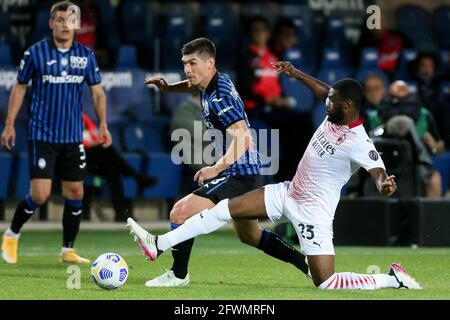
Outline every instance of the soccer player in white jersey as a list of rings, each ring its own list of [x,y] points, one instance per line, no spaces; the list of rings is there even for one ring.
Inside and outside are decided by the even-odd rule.
[[[286,218],[292,222],[300,241],[301,249],[307,256],[311,276],[315,285],[321,289],[363,289],[396,288],[421,289],[420,285],[411,277],[401,265],[396,263],[391,265],[387,274],[359,274],[348,272],[334,272],[333,222],[335,210],[339,201],[341,189],[357,169],[361,166],[370,173],[380,193],[384,196],[391,196],[396,190],[395,177],[386,175],[384,164],[362,125],[362,120],[359,116],[359,110],[363,97],[363,89],[357,81],[352,79],[345,79],[338,81],[330,87],[322,82],[296,69],[288,62],[277,62],[273,64],[277,71],[299,80],[305,85],[321,100],[326,100],[326,117],[313,136],[298,166],[297,172],[291,182],[272,184],[231,199],[222,200],[214,208],[204,210],[188,219],[177,229],[160,236],[152,235],[133,222],[128,224],[132,234],[145,244],[148,259],[154,260],[163,252],[173,247],[178,243],[202,234],[213,232],[233,220],[253,218],[269,218],[275,222]]]

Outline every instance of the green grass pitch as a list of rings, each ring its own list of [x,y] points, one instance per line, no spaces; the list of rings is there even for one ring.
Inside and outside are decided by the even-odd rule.
[[[188,287],[176,288],[148,288],[144,286],[145,281],[162,273],[171,266],[171,255],[167,252],[155,262],[146,261],[125,229],[124,231],[81,231],[77,243],[77,248],[80,254],[93,260],[99,255],[106,252],[115,252],[123,256],[128,264],[130,273],[127,282],[122,288],[107,292],[95,286],[90,277],[90,266],[81,266],[81,289],[66,289],[66,282],[69,276],[66,272],[69,265],[57,262],[61,239],[61,232],[25,231],[20,240],[18,265],[8,265],[0,262],[0,274],[1,282],[0,299],[170,299],[222,299],[229,300],[244,299],[412,299],[450,299],[450,248],[390,248],[340,247],[336,248],[336,272],[350,271],[364,274],[371,265],[379,266],[384,273],[391,262],[399,262],[405,265],[410,273],[422,284],[425,290],[417,291],[387,289],[371,291],[320,291],[313,286],[312,282],[292,266],[274,259],[253,248],[241,244],[231,231],[224,231],[197,238],[192,254],[190,268],[191,283]]]

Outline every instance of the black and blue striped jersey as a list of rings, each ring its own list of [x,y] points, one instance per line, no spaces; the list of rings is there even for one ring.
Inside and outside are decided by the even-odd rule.
[[[231,140],[227,136],[226,129],[238,121],[244,120],[250,129],[250,125],[244,109],[244,105],[229,76],[225,74],[217,72],[205,90],[201,90],[201,96],[200,97],[202,106],[201,113],[204,122],[215,144],[216,160],[225,154]],[[237,176],[261,174],[261,164],[258,151],[253,143],[243,156],[225,170],[223,174]]]
[[[17,80],[22,84],[27,84],[32,79],[32,100],[29,108],[28,135],[28,140],[55,143],[82,143],[82,94],[84,82],[91,86],[101,83],[101,75],[93,51],[80,43],[74,42],[71,48],[67,50],[60,50],[54,44],[52,39],[45,39],[33,45],[26,50],[20,64]]]

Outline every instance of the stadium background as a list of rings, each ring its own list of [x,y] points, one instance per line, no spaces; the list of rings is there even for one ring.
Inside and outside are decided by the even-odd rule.
[[[410,71],[410,64],[423,50],[436,55],[436,70],[444,71],[449,69],[450,29],[450,1],[366,1],[362,0],[308,1],[146,1],[136,0],[120,1],[94,0],[75,2],[82,5],[82,18],[86,6],[93,38],[87,38],[93,43],[101,68],[108,105],[108,121],[115,148],[120,151],[131,165],[141,172],[159,177],[158,184],[140,194],[135,182],[129,178],[123,178],[125,197],[134,201],[134,216],[143,221],[158,221],[166,219],[171,205],[183,192],[194,187],[184,169],[172,163],[170,156],[170,120],[177,107],[190,97],[178,94],[162,94],[143,85],[145,75],[162,73],[169,83],[183,79],[180,50],[182,44],[198,36],[207,36],[217,44],[219,70],[230,74],[233,80],[239,79],[238,63],[242,52],[249,44],[247,28],[249,22],[256,16],[266,16],[273,29],[281,17],[290,17],[297,28],[298,44],[282,52],[280,58],[292,61],[296,66],[330,84],[341,78],[351,76],[363,82],[369,73],[381,75],[387,84],[398,79],[407,81],[412,92],[421,90]],[[395,244],[450,245],[450,206],[446,199],[450,177],[450,153],[447,151],[434,157],[434,165],[442,177],[442,199],[425,199],[419,194],[411,194],[388,201],[375,198],[370,190],[353,193],[351,186],[343,193],[358,198],[343,201],[338,211],[335,231],[337,244],[359,244],[388,245]],[[50,5],[55,1],[5,1],[0,1],[0,129],[3,128],[9,94],[17,74],[17,67],[23,50],[29,45],[49,35],[48,22]],[[13,153],[0,152],[0,220],[10,221],[15,205],[28,193],[28,173],[26,157],[26,110],[30,100],[29,93],[16,123],[17,143]],[[366,9],[371,3],[380,6],[384,28],[398,31],[405,40],[394,69],[384,72],[379,68],[380,63],[377,49],[372,47],[362,48],[358,45],[367,18]],[[323,119],[324,109],[305,88],[282,77],[280,81],[284,95],[296,101],[296,106],[315,126]],[[450,148],[450,82],[443,80],[435,88],[443,112],[436,116],[446,148]],[[101,209],[91,213],[91,221],[112,221],[113,217],[108,190],[103,182],[93,175],[86,179],[86,185],[100,187],[101,194],[97,202]],[[55,194],[34,220],[60,221],[62,198]],[[404,170],[404,162],[394,159],[387,169],[400,175],[410,175]],[[95,119],[90,95],[86,86],[84,110]],[[355,226],[361,226],[368,218],[373,224],[355,230]],[[266,182],[277,182],[277,177],[265,176]],[[267,124],[255,122],[254,127],[267,128]],[[413,186],[417,181],[413,179],[403,186]]]

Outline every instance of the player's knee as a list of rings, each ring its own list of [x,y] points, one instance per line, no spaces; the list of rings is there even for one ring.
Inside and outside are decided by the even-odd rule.
[[[42,190],[38,190],[40,191],[35,191],[31,193],[31,197],[34,202],[38,205],[40,206],[44,204],[48,199],[50,195],[50,191]]]
[[[181,202],[177,202],[172,209],[170,213],[170,219],[171,223],[179,224],[183,224],[184,222],[188,217],[186,214],[187,208],[188,207]]]
[[[70,199],[75,200],[79,200],[83,199],[84,193],[83,188],[81,187],[74,187],[72,188],[66,188],[63,192],[64,197]]]

